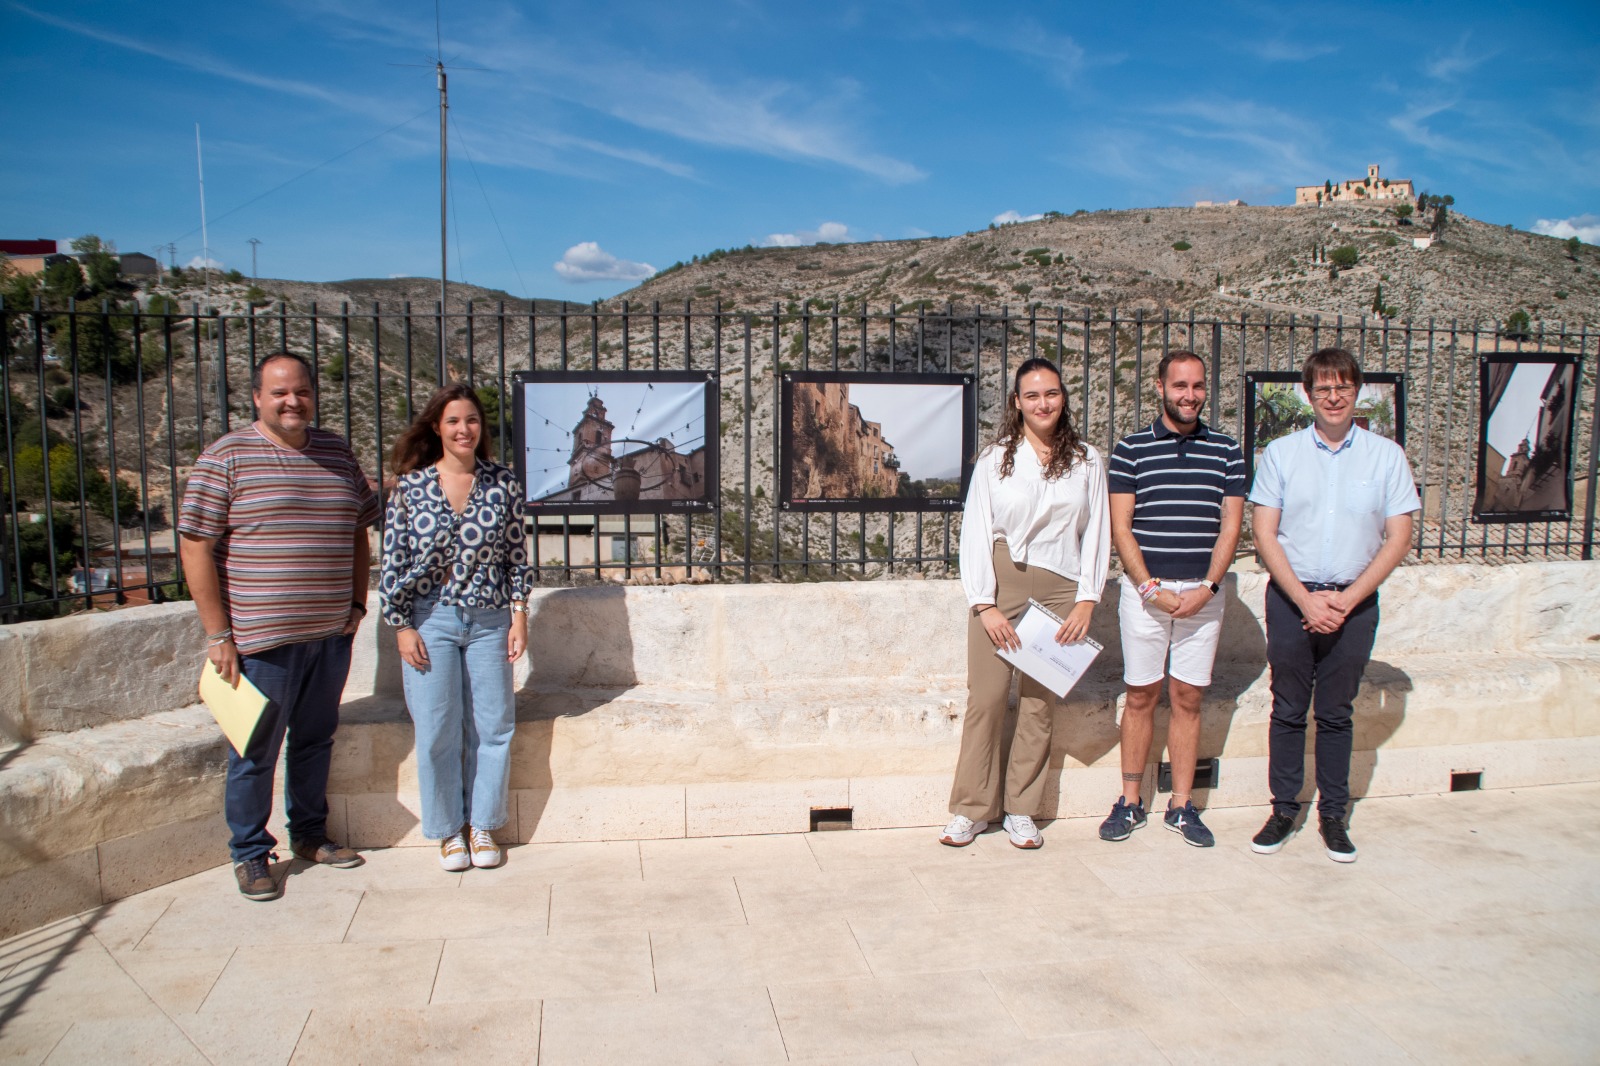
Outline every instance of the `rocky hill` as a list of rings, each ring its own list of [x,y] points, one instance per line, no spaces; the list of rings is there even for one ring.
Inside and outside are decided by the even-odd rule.
[[[1600,249],[1583,245],[1574,255],[1561,240],[1489,225],[1455,213],[1439,238],[1424,250],[1412,243],[1429,232],[1372,205],[1323,207],[1221,207],[1082,212],[944,238],[804,247],[715,251],[658,275],[621,296],[636,304],[722,301],[725,308],[768,310],[774,302],[817,300],[854,307],[865,301],[875,310],[918,301],[991,309],[1034,302],[1100,310],[1195,311],[1202,316],[1258,317],[1265,311],[1348,316],[1372,315],[1377,295],[1397,319],[1498,323],[1518,308],[1550,324],[1600,322]],[[1322,254],[1345,244],[1356,248],[1358,263],[1332,277]]]

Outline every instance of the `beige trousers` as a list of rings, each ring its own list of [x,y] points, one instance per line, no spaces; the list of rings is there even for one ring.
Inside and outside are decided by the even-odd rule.
[[[971,617],[968,632],[968,700],[949,810],[977,821],[998,821],[1002,813],[1039,816],[1043,804],[1056,696],[1025,675],[1021,676],[1019,706],[1008,758],[1003,762],[1006,713],[1013,668],[997,655],[980,618]],[[1039,567],[1018,566],[1011,558],[1005,541],[996,541],[993,556],[997,580],[996,605],[1014,625],[1032,598],[1064,617],[1076,603],[1077,582]]]

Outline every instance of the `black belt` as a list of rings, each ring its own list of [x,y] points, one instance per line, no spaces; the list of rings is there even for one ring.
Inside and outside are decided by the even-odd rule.
[[[1304,583],[1304,588],[1309,592],[1341,592],[1347,589],[1351,583],[1309,583]]]

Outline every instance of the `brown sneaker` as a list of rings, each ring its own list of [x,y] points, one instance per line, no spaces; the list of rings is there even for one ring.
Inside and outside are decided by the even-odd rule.
[[[254,901],[269,901],[277,899],[281,894],[281,888],[274,880],[271,875],[267,856],[261,856],[234,863],[234,869],[239,890],[245,897]]]
[[[500,864],[502,856],[501,850],[489,831],[475,827],[469,827],[468,838],[472,866],[479,868],[493,868]]]
[[[292,842],[292,851],[295,857],[309,862],[333,866],[339,868],[352,868],[364,864],[364,858],[357,852],[325,837]]]

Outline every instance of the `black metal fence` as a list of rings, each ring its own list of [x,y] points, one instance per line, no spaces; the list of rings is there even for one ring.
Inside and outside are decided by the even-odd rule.
[[[1587,330],[1538,323],[1517,338],[1474,324],[1242,313],[1231,320],[1138,310],[1134,313],[940,306],[928,302],[883,308],[810,300],[735,311],[715,306],[537,305],[415,310],[408,304],[337,309],[281,302],[264,311],[147,314],[110,308],[0,308],[0,381],[4,395],[4,495],[0,537],[0,617],[10,620],[90,607],[183,596],[173,521],[188,470],[204,443],[252,419],[249,377],[260,357],[285,348],[307,356],[319,382],[319,423],[346,435],[375,484],[383,479],[385,452],[443,374],[477,386],[502,460],[512,448],[511,377],[519,370],[689,369],[715,371],[720,377],[720,500],[712,514],[541,519],[535,532],[540,580],[556,584],[607,579],[744,581],[855,579],[906,573],[953,574],[960,515],[909,512],[792,515],[779,506],[777,410],[784,371],[837,368],[888,375],[933,371],[973,373],[979,382],[979,440],[991,438],[1015,365],[1039,354],[1063,367],[1071,412],[1100,448],[1156,417],[1150,374],[1164,352],[1185,347],[1206,356],[1211,370],[1208,422],[1242,437],[1245,373],[1295,368],[1310,351],[1332,344],[1351,349],[1367,369],[1401,372],[1408,382],[1408,449],[1424,503],[1411,561],[1593,557],[1598,401],[1595,342]],[[1585,355],[1574,437],[1574,518],[1540,525],[1476,525],[1471,520],[1479,426],[1478,360],[1484,353],[1556,349]]]

